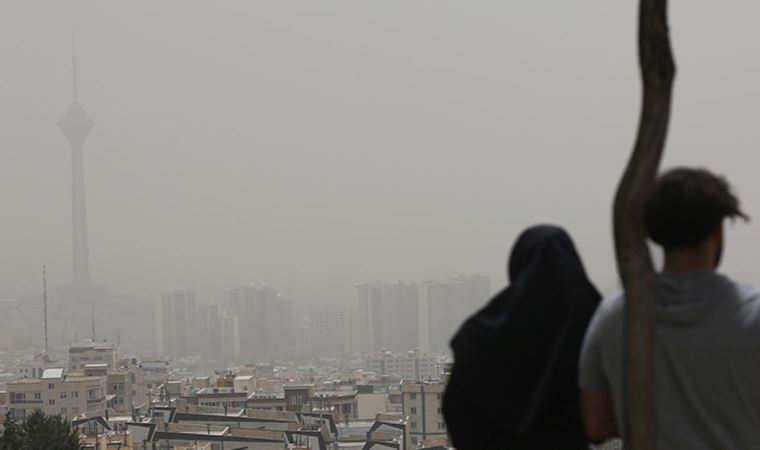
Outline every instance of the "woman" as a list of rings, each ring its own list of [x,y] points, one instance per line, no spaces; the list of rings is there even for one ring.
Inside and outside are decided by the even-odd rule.
[[[524,231],[515,244],[511,254],[508,269],[511,285],[491,300],[489,304],[466,321],[450,343],[456,359],[443,401],[443,410],[454,446],[459,450],[514,449],[569,450],[588,448],[581,422],[577,379],[579,354],[585,330],[600,300],[600,295],[589,280],[571,239],[565,231],[555,226],[536,226]]]

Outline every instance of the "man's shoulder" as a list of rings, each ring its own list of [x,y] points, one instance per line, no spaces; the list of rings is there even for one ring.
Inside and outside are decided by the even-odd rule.
[[[625,298],[623,290],[618,290],[606,296],[605,296],[599,305],[597,311],[598,315],[608,320],[617,317],[624,315],[625,303]]]
[[[595,333],[599,339],[609,338],[610,333],[619,333],[622,327],[624,321],[625,303],[624,294],[621,289],[609,295],[605,296],[598,306],[593,318],[591,326],[595,329]]]

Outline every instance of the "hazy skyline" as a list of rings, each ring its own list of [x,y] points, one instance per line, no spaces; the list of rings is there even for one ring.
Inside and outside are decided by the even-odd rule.
[[[3,215],[0,231],[0,298],[36,294],[40,289],[41,265],[46,263],[51,287],[70,281],[71,227],[69,145],[56,126],[71,101],[71,29],[77,32],[80,102],[97,124],[84,147],[92,278],[113,290],[149,298],[169,287],[195,288],[201,298],[250,281],[269,283],[303,303],[347,305],[355,302],[354,282],[419,279],[475,272],[490,276],[494,291],[505,283],[505,257],[518,231],[535,222],[556,222],[570,229],[594,281],[605,291],[616,284],[609,216],[612,194],[633,142],[640,102],[635,47],[636,3],[389,1],[366,3],[326,1],[324,2],[137,2],[110,4],[92,1],[5,2],[0,7],[0,199]],[[760,181],[757,177],[760,105],[760,62],[752,52],[760,34],[755,22],[760,6],[747,0],[732,3],[728,11],[702,0],[671,5],[672,31],[678,68],[673,119],[664,165],[704,165],[730,177],[748,213],[760,220]],[[759,245],[756,222],[729,231],[724,269],[740,280],[760,284],[754,261]]]

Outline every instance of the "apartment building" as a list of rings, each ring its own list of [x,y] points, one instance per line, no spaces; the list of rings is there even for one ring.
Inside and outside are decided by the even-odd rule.
[[[48,414],[59,414],[68,418],[74,418],[82,414],[93,414],[100,413],[106,409],[107,377],[101,376],[67,375],[63,368],[45,369],[41,378],[33,379],[22,379],[7,384],[8,400],[9,409],[14,418],[21,419],[35,410],[40,410]]]
[[[84,371],[84,365],[91,364],[105,363],[109,371],[118,368],[118,353],[116,348],[112,345],[106,345],[88,344],[69,347],[69,372]]]
[[[480,275],[475,274],[468,276],[456,276],[444,281],[425,281],[425,300],[423,305],[425,311],[423,327],[426,340],[422,348],[434,352],[448,352],[450,340],[466,318],[485,305],[490,295],[490,278]]]
[[[49,368],[56,368],[61,366],[61,363],[54,359],[46,352],[35,353],[31,358],[19,359],[16,363],[18,376],[21,378],[40,378],[45,370]]]
[[[409,424],[411,443],[415,445],[431,439],[448,439],[445,420],[442,411],[442,400],[446,385],[445,381],[425,382],[415,382],[403,382],[401,386],[403,415],[409,417]]]
[[[369,354],[365,356],[365,370],[372,372],[377,376],[383,376],[388,375],[397,377],[402,380],[421,380],[439,377],[441,365],[436,357],[423,353],[418,350],[415,350],[404,353],[393,353],[389,351],[383,351]]]
[[[420,347],[420,309],[419,286],[416,282],[407,282],[390,283],[362,284],[356,286],[358,303],[359,346],[362,353],[383,350],[402,351]]]
[[[308,312],[308,327],[297,331],[297,337],[296,356],[301,357],[315,356],[320,357],[340,357],[350,353],[352,318],[351,311],[339,309],[335,310],[325,309],[316,309]]]

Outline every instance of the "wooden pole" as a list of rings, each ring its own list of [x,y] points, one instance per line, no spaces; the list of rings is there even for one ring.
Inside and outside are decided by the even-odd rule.
[[[669,121],[675,67],[668,33],[667,0],[640,0],[639,13],[639,60],[643,90],[642,105],[637,138],[632,154],[617,191],[614,206],[614,232],[617,263],[626,298],[625,313],[625,449],[630,450],[654,450],[656,446],[653,387],[653,341],[655,310],[654,300],[655,272],[646,241],[643,223],[643,209],[646,196],[655,180],[663,152]]]

